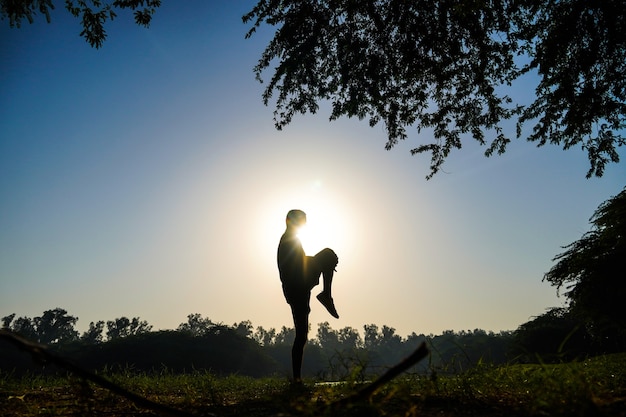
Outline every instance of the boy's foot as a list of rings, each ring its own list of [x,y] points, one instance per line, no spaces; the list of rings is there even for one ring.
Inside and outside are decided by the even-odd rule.
[[[320,302],[328,311],[332,316],[338,319],[340,317],[339,316],[334,305],[334,302],[332,298],[327,293],[323,292],[319,294],[318,293],[317,298]]]

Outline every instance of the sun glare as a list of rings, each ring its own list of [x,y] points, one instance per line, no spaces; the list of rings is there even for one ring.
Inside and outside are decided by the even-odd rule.
[[[312,207],[310,209],[304,210],[307,214],[307,224],[299,231],[298,235],[307,254],[313,255],[326,247],[336,248],[344,246],[345,226],[339,220],[340,212],[331,213],[332,208],[328,208],[328,212],[326,208]]]
[[[307,255],[312,256],[321,250],[327,247],[331,248],[337,252],[343,254],[349,249],[354,238],[353,220],[349,213],[349,208],[341,199],[324,189],[320,182],[316,180],[310,188],[304,188],[301,192],[276,198],[266,212],[265,228],[264,235],[271,238],[266,244],[271,246],[273,251],[278,242],[278,238],[285,228],[284,218],[290,209],[301,209],[307,214],[307,223],[298,234]]]

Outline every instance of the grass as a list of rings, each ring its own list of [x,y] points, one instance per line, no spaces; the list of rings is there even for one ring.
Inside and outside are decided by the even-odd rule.
[[[431,384],[430,391],[424,390],[432,397],[436,397],[442,400],[449,399],[465,404],[485,404],[497,409],[502,408],[524,416],[546,415],[555,416],[578,416],[607,415],[626,416],[626,354],[593,358],[585,361],[552,365],[513,365],[496,367],[480,366],[457,376],[446,378]]]
[[[219,377],[208,372],[197,372],[179,375],[165,371],[149,374],[137,373],[130,369],[113,373],[104,371],[108,378],[124,387],[153,401],[197,415],[236,416],[398,416],[484,416],[488,417],[511,416],[591,416],[626,417],[626,353],[594,358],[579,362],[550,365],[477,366],[461,374],[444,376],[405,374],[385,386],[368,400],[350,401],[350,395],[360,388],[356,380],[340,384],[319,384],[308,380],[301,386],[293,386],[284,378],[251,378],[240,376]],[[154,415],[121,397],[73,377],[47,377],[31,375],[20,379],[0,373],[0,408],[3,416],[76,416],[80,415],[123,416]]]

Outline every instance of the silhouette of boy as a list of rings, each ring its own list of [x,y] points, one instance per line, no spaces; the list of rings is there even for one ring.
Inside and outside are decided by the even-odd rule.
[[[327,247],[313,257],[306,256],[297,234],[300,228],[306,224],[306,214],[300,210],[289,210],[286,219],[286,229],[280,240],[277,253],[278,267],[284,295],[287,302],[291,307],[295,330],[295,337],[292,348],[292,363],[293,377],[296,382],[301,381],[301,371],[304,348],[308,337],[311,289],[319,284],[320,273],[323,275],[323,291],[316,297],[326,308],[333,317],[339,318],[331,294],[331,286],[335,268],[338,262],[335,252]]]

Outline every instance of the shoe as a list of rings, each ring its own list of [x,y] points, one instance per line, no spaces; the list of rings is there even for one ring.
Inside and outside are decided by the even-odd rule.
[[[340,317],[339,316],[334,305],[334,302],[332,298],[325,293],[323,292],[319,294],[316,297],[320,302],[328,311],[332,316],[338,319]]]

